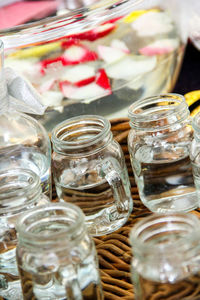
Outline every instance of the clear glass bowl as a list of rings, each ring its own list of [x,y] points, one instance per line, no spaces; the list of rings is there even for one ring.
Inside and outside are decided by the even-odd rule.
[[[42,96],[42,101],[47,107],[45,114],[37,117],[49,132],[58,123],[70,117],[86,114],[97,114],[109,118],[126,116],[128,107],[136,100],[153,95],[172,91],[178,75],[184,51],[186,38],[184,37],[179,16],[183,13],[180,8],[171,5],[171,1],[125,0],[118,1],[112,0],[108,1],[69,1],[51,1],[54,6],[53,10],[49,11],[50,16],[18,26],[1,30],[0,34],[5,46],[5,66],[10,66],[25,76],[36,88]],[[175,1],[179,5],[181,1]]]

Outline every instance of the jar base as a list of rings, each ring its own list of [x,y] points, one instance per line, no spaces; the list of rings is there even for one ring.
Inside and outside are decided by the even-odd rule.
[[[186,194],[178,196],[173,196],[157,199],[152,199],[147,201],[146,199],[142,199],[143,204],[151,211],[155,213],[178,212],[187,212],[191,211],[195,209],[199,206],[199,204],[196,191],[193,191],[193,192]]]
[[[107,213],[105,219],[102,215],[93,219],[88,219],[86,216],[86,222],[89,233],[93,236],[101,236],[109,234],[115,231],[124,225],[127,221],[131,213],[132,209],[129,211],[125,213],[127,214],[122,215],[121,213],[120,218],[115,218],[115,220],[109,220],[110,215],[108,211],[106,211]]]

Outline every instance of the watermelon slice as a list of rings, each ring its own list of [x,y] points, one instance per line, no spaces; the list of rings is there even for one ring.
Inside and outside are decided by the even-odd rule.
[[[76,86],[80,87],[88,84],[94,81],[95,81],[96,76],[95,73],[95,69],[91,66],[89,66],[85,64],[80,64],[70,68],[65,68],[63,73],[61,77],[61,82],[64,82],[73,84]]]
[[[96,60],[98,58],[97,54],[93,51],[88,50],[85,46],[78,44],[80,45],[73,44],[75,45],[72,45],[66,49],[63,55],[63,65],[70,65],[77,64],[85,62],[92,61]]]
[[[110,91],[104,89],[94,82],[87,85],[81,87],[77,87],[70,84],[67,84],[62,82],[61,84],[60,82],[60,88],[63,94],[66,98],[70,98],[76,100],[85,100],[98,98],[102,96],[109,95],[110,93]]]
[[[82,76],[83,80],[75,81],[75,77],[72,77],[75,75],[75,71],[77,72],[77,68],[70,74],[68,73],[66,78],[70,79],[72,81],[70,82],[66,80],[65,81],[61,81],[59,85],[61,91],[65,97],[77,100],[82,100],[82,99],[86,100],[95,98],[99,98],[101,96],[108,95],[112,93],[110,83],[106,73],[104,69],[99,69],[96,75],[97,76],[92,76],[87,78],[83,78],[87,75],[83,73],[82,72]],[[87,72],[87,74],[91,75],[88,68]],[[77,78],[80,79],[81,75],[79,74]],[[84,67],[86,71],[86,66],[84,66]],[[70,77],[71,74],[73,74],[74,75]]]

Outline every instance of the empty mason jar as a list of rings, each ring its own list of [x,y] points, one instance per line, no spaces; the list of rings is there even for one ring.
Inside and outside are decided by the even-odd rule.
[[[15,169],[0,172],[0,298],[3,297],[9,300],[20,300],[22,299],[19,279],[15,256],[17,240],[16,231],[15,227],[17,218],[24,212],[31,208],[48,202],[48,198],[44,195],[42,193],[39,177],[31,171],[26,169]]]
[[[196,188],[198,200],[198,201],[200,205],[200,113],[198,113],[192,120],[192,126],[194,130],[194,137],[191,145],[190,152],[190,158],[191,160],[193,173],[194,181]]]
[[[86,216],[86,221],[89,231],[93,235],[103,235],[116,230],[126,222],[132,210],[132,202],[129,179],[122,150],[120,146],[113,138],[109,121],[102,117],[93,115],[86,115],[69,119],[57,125],[54,129],[52,133],[53,152],[52,159],[52,166],[55,184],[59,200],[73,203],[77,205],[82,209]]]
[[[67,203],[51,203],[40,208],[36,208],[25,213],[19,220],[17,226],[18,235],[17,258],[18,266],[20,274],[24,300],[34,299],[47,300],[59,300],[63,299],[72,300],[102,300],[103,298],[98,268],[97,257],[95,247],[93,242],[87,231],[82,211],[77,206]]]
[[[156,212],[179,211],[189,211],[197,207],[198,203],[192,173],[192,169],[189,155],[189,151],[193,135],[193,131],[190,123],[189,110],[184,97],[177,94],[167,94],[144,99],[141,101],[136,101],[129,109],[130,124],[132,128],[129,133],[128,142],[130,157],[141,200],[151,211]]]
[[[158,214],[154,214],[138,222],[133,228],[130,235],[130,239],[133,253],[133,257],[131,265],[132,279],[134,284],[136,300],[152,300],[156,299],[179,300],[196,300],[200,299],[200,265],[199,261],[200,253],[200,235],[199,231],[200,223],[199,219],[195,216],[191,214],[186,214],[182,213],[172,214],[167,213],[162,215]]]

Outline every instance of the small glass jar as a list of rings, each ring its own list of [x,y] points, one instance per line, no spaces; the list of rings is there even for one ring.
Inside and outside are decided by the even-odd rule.
[[[77,206],[67,203],[51,203],[51,204],[31,210],[24,214],[18,221],[17,228],[18,234],[17,257],[18,266],[21,280],[24,300],[35,299],[62,300],[60,299],[79,300],[85,299],[92,300],[102,300],[103,298],[98,267],[96,251],[94,243],[88,233],[84,220],[84,215],[81,210]]]
[[[22,113],[10,111],[0,112],[0,169],[3,170],[5,169],[22,168],[31,170],[37,174],[40,178],[43,193],[47,195],[51,199],[51,150],[50,141],[48,135],[44,129],[36,120],[29,116]]]
[[[18,112],[9,106],[7,85],[4,74],[4,47],[2,41],[0,41],[0,170],[17,168],[29,169],[36,173],[40,178],[43,192],[51,198],[51,147],[49,138],[47,133],[43,126],[35,119],[23,113]],[[24,105],[19,102],[19,106]],[[22,88],[19,84],[19,88]]]
[[[193,175],[197,193],[198,201],[200,204],[200,113],[199,113],[195,115],[195,116],[192,120],[192,126],[194,130],[194,137],[191,145],[190,152],[190,157],[192,165]]]
[[[131,231],[130,238],[133,253],[133,257],[131,265],[132,279],[134,284],[136,300],[146,300],[161,299],[174,300],[187,299],[189,300],[200,299],[200,266],[199,262],[200,252],[200,236],[199,232],[200,222],[196,215],[181,213],[172,214],[168,213],[166,214],[154,214],[138,222]]]
[[[48,198],[42,193],[39,177],[30,170],[24,169],[16,169],[0,172],[0,298],[3,297],[10,300],[17,300],[21,299],[21,292],[15,254],[17,241],[16,229],[15,227],[17,218],[24,212],[30,209],[30,208],[44,204],[48,202]]]
[[[141,101],[136,101],[129,109],[130,124],[132,128],[129,133],[128,142],[129,151],[133,170],[138,187],[140,197],[145,206],[154,212],[181,211],[190,211],[197,207],[198,203],[192,173],[192,169],[189,155],[189,151],[193,136],[193,130],[190,124],[190,113],[184,97],[177,94],[167,94],[144,99]]]
[[[127,220],[132,210],[133,203],[130,190],[130,184],[126,167],[123,153],[120,146],[113,138],[109,121],[102,117],[93,115],[87,115],[72,118],[61,123],[55,127],[52,133],[53,152],[52,159],[52,168],[58,197],[60,201],[72,202],[80,207],[86,215],[86,221],[90,234],[98,236],[106,234],[114,231],[123,225]]]

